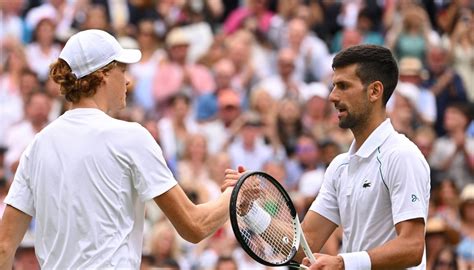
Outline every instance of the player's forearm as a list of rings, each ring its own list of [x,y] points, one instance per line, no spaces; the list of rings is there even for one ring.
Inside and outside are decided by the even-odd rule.
[[[32,218],[28,215],[17,209],[9,205],[7,205],[4,213],[0,223],[0,270],[5,269],[12,269],[13,260],[16,250],[20,244]]]
[[[6,249],[2,246],[0,246],[0,270],[8,270],[12,269],[13,259],[14,256],[13,252],[9,252],[12,250],[8,250]]]
[[[212,201],[202,204],[196,206],[196,211],[194,217],[198,229],[197,235],[200,241],[216,231],[219,228],[228,220],[229,216],[229,204],[231,192],[232,189],[228,188],[217,200]]]
[[[381,246],[368,251],[370,257],[372,268],[373,270],[382,269],[398,269],[411,267],[419,265],[422,260],[424,248],[424,240],[414,237],[413,238],[403,239],[397,238],[388,242]]]

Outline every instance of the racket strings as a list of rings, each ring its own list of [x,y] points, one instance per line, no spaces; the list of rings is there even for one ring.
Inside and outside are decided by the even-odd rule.
[[[292,257],[293,247],[295,244],[295,235],[292,215],[285,198],[281,192],[270,182],[265,177],[258,175],[254,175],[246,180],[243,184],[237,200],[237,205],[250,201],[254,204],[263,209],[271,218],[271,222],[264,232],[259,234],[252,231],[253,224],[250,222],[258,223],[265,219],[262,215],[257,217],[252,220],[245,219],[238,215],[237,216],[240,231],[248,247],[259,257],[269,262],[276,264],[280,264],[288,261]]]

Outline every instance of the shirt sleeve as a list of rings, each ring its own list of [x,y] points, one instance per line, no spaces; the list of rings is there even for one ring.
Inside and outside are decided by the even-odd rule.
[[[423,218],[426,223],[430,193],[430,175],[429,166],[420,153],[415,153],[408,149],[395,151],[392,153],[390,162],[389,162],[387,183],[390,193],[392,206],[393,220],[394,224],[407,220],[418,218]]]
[[[335,224],[340,225],[341,221],[339,211],[337,196],[337,183],[338,179],[337,175],[341,166],[343,159],[341,154],[333,160],[325,172],[321,189],[318,195],[315,200],[311,205],[310,210],[316,212],[321,215],[328,219]]]
[[[13,207],[31,216],[35,216],[35,209],[33,193],[30,185],[29,156],[31,149],[31,144],[24,152],[21,157],[13,182],[9,190],[9,192],[4,201],[4,203]]]
[[[141,200],[146,201],[154,198],[164,193],[176,185],[177,183],[172,173],[166,163],[161,149],[157,143],[146,129],[137,124],[139,127],[134,137],[134,141],[128,150],[128,154],[131,160],[132,174],[133,184],[138,193]]]

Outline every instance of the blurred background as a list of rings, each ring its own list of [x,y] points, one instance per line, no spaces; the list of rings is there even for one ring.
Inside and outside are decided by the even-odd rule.
[[[132,82],[129,86],[127,108],[113,117],[140,123],[148,129],[162,149],[168,165],[191,199],[197,203],[214,199],[219,195],[225,169],[242,165],[249,170],[263,170],[276,177],[290,193],[301,219],[319,192],[326,168],[333,158],[348,149],[353,138],[351,131],[339,129],[334,108],[327,99],[332,87],[332,59],[337,52],[356,44],[375,44],[389,47],[396,57],[400,67],[400,82],[386,109],[395,128],[416,143],[430,164],[432,191],[426,238],[428,269],[474,269],[474,2],[466,0],[50,0],[0,0],[0,201],[6,196],[22,152],[40,130],[68,109],[69,105],[60,94],[58,85],[48,78],[49,65],[56,60],[62,47],[70,36],[78,31],[93,28],[105,30],[114,35],[124,47],[141,49],[143,56],[141,61],[127,68]],[[154,202],[147,205],[142,269],[158,268],[192,270],[270,269],[253,261],[237,244],[229,223],[200,244],[192,244],[182,240]],[[16,254],[14,269],[38,269],[33,247],[34,221]],[[341,232],[337,229],[323,249],[324,253],[337,254],[341,243]],[[0,217],[6,206],[0,202]]]

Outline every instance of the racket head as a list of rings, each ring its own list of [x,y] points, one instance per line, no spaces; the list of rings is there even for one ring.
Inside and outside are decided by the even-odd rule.
[[[300,234],[299,225],[296,216],[296,210],[288,194],[277,180],[267,173],[259,171],[250,171],[242,175],[236,184],[232,192],[230,202],[230,219],[233,231],[236,238],[242,247],[255,261],[268,266],[274,266],[291,265],[298,266],[299,264],[291,261],[295,255],[299,246]],[[258,234],[253,231],[251,225],[239,213],[239,206],[246,200],[250,200],[258,204],[258,206],[271,216],[272,224],[278,224],[278,226],[273,226],[263,233]],[[253,193],[256,189],[257,194]]]

